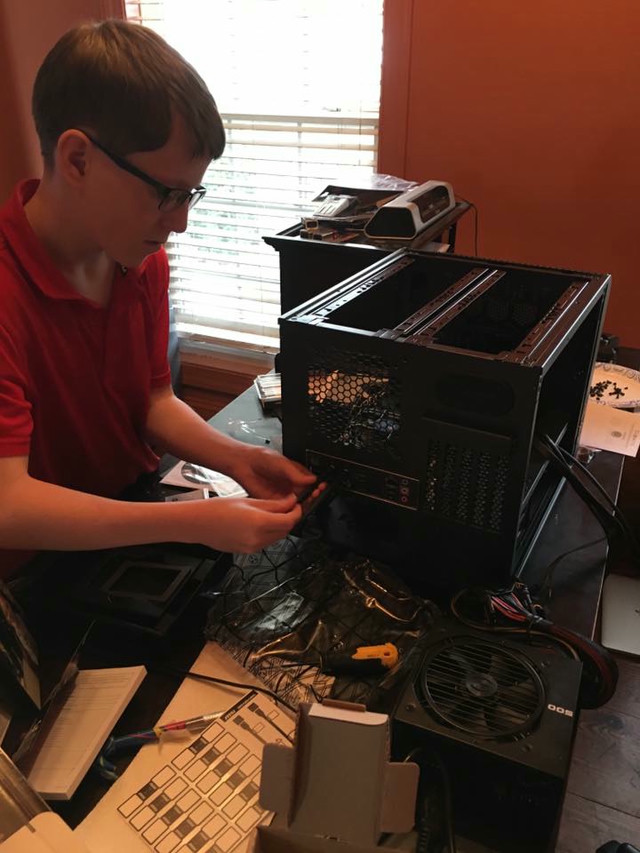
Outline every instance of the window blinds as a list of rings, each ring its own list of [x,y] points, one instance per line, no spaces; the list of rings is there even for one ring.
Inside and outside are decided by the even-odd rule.
[[[172,270],[171,290],[178,330],[182,337],[273,352],[278,350],[279,266],[277,253],[262,241],[262,235],[272,235],[295,223],[312,208],[311,200],[330,182],[352,183],[374,171],[376,163],[382,40],[382,0],[216,0],[142,0],[126,4],[128,18],[154,28],[199,70],[215,97],[227,131],[226,153],[208,169],[204,181],[208,193],[190,215],[188,232],[173,236],[167,247]]]

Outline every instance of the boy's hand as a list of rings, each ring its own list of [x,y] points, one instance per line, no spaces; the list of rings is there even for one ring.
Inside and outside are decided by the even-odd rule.
[[[298,495],[305,491],[316,479],[315,475],[299,464],[270,449],[245,446],[235,462],[231,476],[239,482],[253,498],[281,498],[285,496]]]
[[[276,499],[264,499],[229,497],[218,497],[207,500],[181,503],[182,519],[181,526],[184,532],[188,531],[185,540],[206,545],[216,550],[228,552],[253,553],[285,537],[300,520],[303,512],[294,495]]]

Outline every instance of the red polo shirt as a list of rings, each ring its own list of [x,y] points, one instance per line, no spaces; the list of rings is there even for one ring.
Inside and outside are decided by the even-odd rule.
[[[22,207],[39,186],[37,180],[21,183],[0,212],[0,457],[29,455],[29,473],[35,478],[77,490],[114,497],[129,483],[156,466],[157,458],[143,438],[151,390],[169,384],[170,373],[167,361],[168,323],[168,263],[163,249],[147,258],[139,268],[117,271],[108,306],[101,307],[76,292],[55,265],[31,229]]]

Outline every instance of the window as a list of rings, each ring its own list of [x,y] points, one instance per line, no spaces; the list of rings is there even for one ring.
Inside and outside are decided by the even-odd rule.
[[[158,31],[198,69],[215,97],[227,131],[226,153],[206,173],[207,197],[191,212],[188,232],[174,236],[167,247],[172,269],[171,289],[178,331],[182,337],[270,352],[278,350],[279,273],[278,254],[260,239],[295,224],[310,208],[310,201],[330,182],[360,179],[375,170],[377,143],[382,45],[382,0],[141,0],[126,3],[127,16]]]

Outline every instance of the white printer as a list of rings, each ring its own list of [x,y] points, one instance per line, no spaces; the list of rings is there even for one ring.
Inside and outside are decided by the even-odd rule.
[[[402,194],[380,207],[371,218],[364,229],[367,236],[374,239],[412,239],[446,213],[455,207],[455,198],[451,184],[442,181],[430,180]]]

